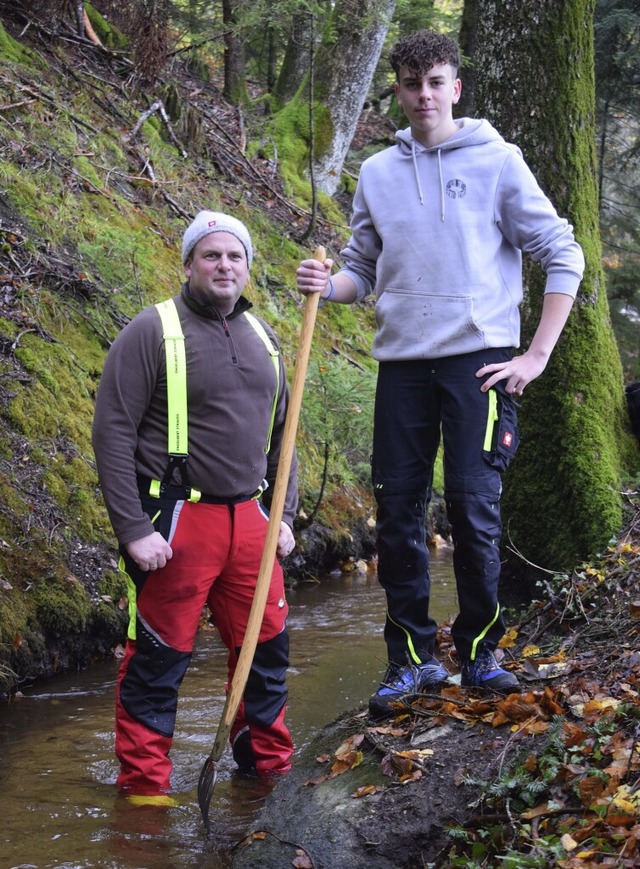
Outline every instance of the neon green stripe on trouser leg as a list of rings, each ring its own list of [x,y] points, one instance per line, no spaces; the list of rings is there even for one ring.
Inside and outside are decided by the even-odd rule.
[[[498,604],[496,610],[494,618],[491,621],[484,629],[474,640],[472,644],[470,659],[475,660],[478,646],[482,641],[498,619],[500,614],[500,604]]]
[[[419,665],[423,663],[422,659],[417,655],[411,634],[400,624],[392,619],[387,609],[387,619],[405,634],[408,652],[413,663]]]
[[[118,566],[119,570],[125,575],[127,588],[128,604],[128,612],[129,620],[127,634],[128,639],[135,641],[136,637],[137,596],[137,592],[135,584],[126,569],[126,565],[123,556],[120,556]]]
[[[499,419],[497,395],[494,389],[490,389],[488,393],[488,403],[487,422],[485,431],[485,435],[483,447],[484,451],[491,452],[493,445],[495,426]]]

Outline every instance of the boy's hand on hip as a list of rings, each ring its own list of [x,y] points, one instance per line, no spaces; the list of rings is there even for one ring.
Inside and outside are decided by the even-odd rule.
[[[505,386],[506,392],[515,396],[521,396],[526,386],[543,372],[547,361],[533,357],[528,352],[504,362],[494,363],[484,366],[475,373],[477,378],[487,378],[480,388],[482,392],[486,392],[501,380],[506,381]]]

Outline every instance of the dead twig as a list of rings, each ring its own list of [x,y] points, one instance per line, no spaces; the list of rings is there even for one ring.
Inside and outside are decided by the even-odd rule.
[[[34,328],[28,328],[23,330],[18,334],[14,340],[11,345],[11,351],[14,353],[16,349],[20,340],[25,334],[31,333],[35,333],[38,331]]]
[[[64,114],[75,123],[94,134],[95,129],[89,124],[70,111],[65,105],[58,102],[51,96],[46,93],[31,82],[26,82],[24,78],[20,78],[22,84],[15,84],[18,88],[38,100],[44,101],[55,108],[60,112]]]
[[[174,133],[171,123],[162,100],[158,99],[151,106],[147,111],[142,114],[134,126],[130,134],[130,139],[134,140],[139,131],[142,126],[154,113],[158,112],[165,125],[169,135],[170,139],[180,153],[183,158],[187,158],[188,154],[181,145]]]
[[[132,148],[133,153],[143,165],[141,172],[146,173],[153,184],[158,188],[161,195],[165,201],[175,213],[189,221],[192,221],[192,216],[187,212],[162,188],[161,184],[156,177],[155,172],[151,163],[148,158],[142,156],[137,149]]]
[[[283,845],[288,845],[296,849],[300,856],[304,854],[308,860],[309,865],[309,869],[314,869],[315,865],[312,856],[309,851],[300,844],[289,840],[284,839],[267,829],[260,829],[249,832],[230,850],[233,851],[240,847],[247,845],[257,838],[270,835]]]

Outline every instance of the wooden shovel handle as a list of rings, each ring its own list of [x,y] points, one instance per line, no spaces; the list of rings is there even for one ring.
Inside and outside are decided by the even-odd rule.
[[[266,539],[245,635],[210,757],[215,761],[219,760],[223,753],[242,698],[256,649],[271,580],[296,439],[299,416],[320,294],[315,292],[306,295],[296,361],[288,405],[279,460],[271,505]],[[323,247],[318,247],[313,255],[317,261],[324,262],[326,255]]]

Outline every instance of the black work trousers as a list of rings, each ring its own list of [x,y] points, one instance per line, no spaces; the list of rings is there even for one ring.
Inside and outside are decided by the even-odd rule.
[[[500,501],[502,486],[501,473],[508,465],[519,443],[515,405],[500,383],[486,393],[480,392],[481,381],[475,374],[483,365],[510,359],[511,349],[494,349],[454,357],[380,363],[375,406],[372,476],[377,508],[378,577],[386,593],[387,611],[384,634],[390,663],[423,662],[434,652],[437,624],[429,613],[430,584],[429,559],[425,530],[425,513],[431,494],[434,464],[442,435],[444,470],[444,493],[452,532],[459,611],[451,629],[458,656],[473,659],[480,644],[494,649],[505,631],[498,598],[501,526]]]

